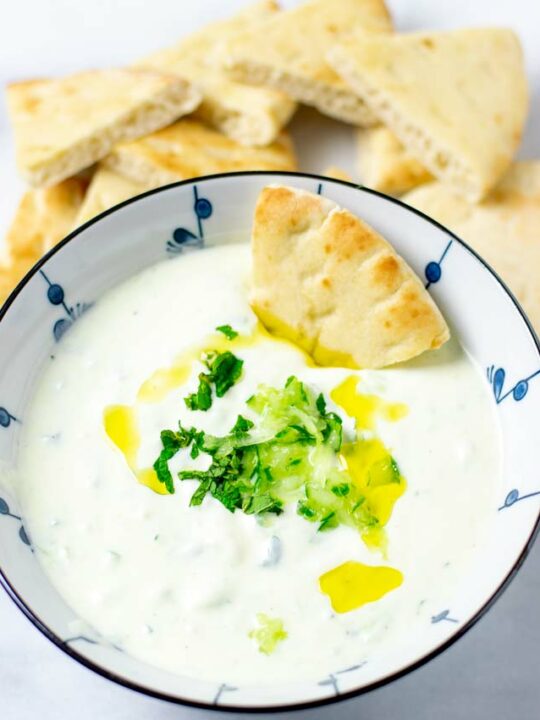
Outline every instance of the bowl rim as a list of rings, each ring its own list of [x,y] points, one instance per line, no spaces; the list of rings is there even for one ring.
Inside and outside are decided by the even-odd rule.
[[[104,678],[128,689],[150,697],[182,706],[221,712],[250,713],[285,712],[317,708],[358,697],[401,678],[420,668],[449,648],[468,632],[487,612],[503,594],[517,574],[531,550],[540,530],[540,509],[532,530],[520,553],[508,573],[477,612],[451,636],[415,661],[387,675],[364,686],[332,696],[307,701],[249,706],[245,705],[217,705],[210,702],[199,701],[163,692],[125,678],[86,658],[56,635],[27,604],[11,583],[5,571],[0,565],[0,584],[14,603],[32,624],[39,631],[58,648],[78,663]],[[357,183],[316,174],[292,171],[278,171],[253,170],[247,171],[211,174],[175,182],[149,190],[126,200],[100,213],[72,231],[40,259],[19,282],[0,308],[0,323],[17,297],[29,281],[49,259],[88,228],[100,222],[100,220],[126,206],[136,203],[142,199],[174,188],[203,183],[209,180],[221,180],[232,177],[261,176],[275,177],[306,178],[323,183],[334,183],[379,197],[417,215],[436,227],[461,246],[466,248],[498,283],[514,305],[526,325],[540,360],[540,341],[529,319],[517,299],[501,278],[479,254],[458,236],[446,227],[423,212],[399,199]]]

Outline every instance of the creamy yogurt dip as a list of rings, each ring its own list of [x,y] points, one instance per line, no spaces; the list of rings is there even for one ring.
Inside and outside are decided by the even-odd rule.
[[[284,513],[264,520],[241,512],[231,513],[210,496],[198,507],[189,507],[194,481],[177,482],[175,495],[159,495],[138,481],[124,456],[105,433],[104,411],[112,405],[133,406],[142,386],[161,368],[170,368],[178,357],[201,345],[217,326],[227,323],[246,336],[257,326],[247,298],[250,263],[249,245],[231,245],[194,252],[150,268],[105,295],[62,340],[40,378],[23,426],[18,472],[21,503],[36,554],[56,588],[77,614],[100,634],[137,658],[176,673],[213,681],[252,684],[315,679],[360,662],[368,653],[385,653],[402,633],[426,622],[464,578],[486,533],[500,477],[500,445],[494,412],[481,374],[455,339],[440,350],[393,369],[352,373],[346,369],[313,367],[296,347],[265,336],[234,351],[244,362],[242,379],[206,413],[189,411],[182,398],[196,389],[200,365],[194,361],[178,386],[136,406],[140,441],[134,461],[140,468],[151,467],[160,450],[160,430],[177,426],[178,420],[217,435],[225,435],[261,383],[281,388],[291,374],[327,397],[352,374],[358,375],[360,393],[375,394],[384,402],[406,404],[408,413],[376,420],[376,433],[391,450],[408,485],[386,526],[387,552],[368,548],[354,528],[343,526],[324,532],[297,515],[294,504],[287,505]],[[351,612],[337,613],[319,587],[319,577],[350,560],[396,568],[404,576],[401,586]],[[252,635],[259,613],[281,620],[287,635],[269,656],[260,652]],[[329,407],[343,416],[345,433],[353,433],[354,421],[328,399]],[[174,458],[170,469],[178,470],[186,464],[186,458]]]

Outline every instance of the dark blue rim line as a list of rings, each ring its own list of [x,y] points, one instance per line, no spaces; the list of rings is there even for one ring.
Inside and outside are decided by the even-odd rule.
[[[540,510],[535,524],[518,558],[505,578],[484,605],[453,635],[430,652],[409,665],[387,676],[360,688],[337,695],[311,701],[276,705],[255,706],[215,705],[163,693],[123,678],[90,661],[64,642],[36,615],[12,586],[5,573],[0,566],[0,582],[9,596],[35,627],[61,650],[82,665],[105,678],[126,688],[154,698],[185,706],[221,712],[232,712],[248,714],[293,711],[320,707],[360,696],[403,677],[416,670],[445,651],[474,626],[496,602],[512,581],[528,555],[540,530]],[[203,183],[208,180],[222,180],[238,176],[255,176],[305,178],[311,179],[321,184],[331,183],[341,185],[385,199],[417,215],[438,228],[472,254],[491,274],[510,298],[523,319],[533,340],[540,360],[540,343],[531,324],[516,298],[499,276],[473,249],[448,229],[422,212],[398,199],[366,187],[342,180],[307,173],[278,171],[247,171],[235,173],[224,173],[198,177],[174,183],[151,190],[129,199],[101,213],[76,229],[46,254],[27,274],[19,283],[0,309],[0,323],[22,289],[47,261],[87,228],[95,224],[105,217],[143,198],[166,191],[175,187]]]

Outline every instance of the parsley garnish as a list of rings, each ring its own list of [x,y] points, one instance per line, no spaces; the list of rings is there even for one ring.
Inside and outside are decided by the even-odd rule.
[[[195,411],[196,410],[206,411],[212,406],[212,390],[209,377],[206,373],[199,373],[199,383],[197,391],[187,396],[184,400],[188,409]]]
[[[229,351],[222,352],[224,353],[211,352],[206,355],[204,362],[209,371],[208,376],[210,381],[214,383],[216,396],[220,398],[236,383],[242,373],[243,361]]]
[[[180,480],[196,480],[199,484],[190,501],[190,505],[200,505],[208,493],[231,511],[241,510],[247,514],[282,513],[285,496],[283,482],[296,478],[291,487],[296,495],[313,469],[309,459],[312,448],[325,445],[332,456],[341,446],[341,421],[338,416],[327,412],[320,399],[316,402],[312,395],[296,377],[290,377],[283,390],[263,386],[247,401],[247,406],[257,417],[258,424],[240,414],[227,436],[219,437],[180,426],[179,432],[166,431],[162,433],[163,449],[155,465],[159,478],[170,492],[173,484],[168,462],[181,448],[190,447],[190,453],[193,458],[205,453],[212,460],[207,470],[183,469],[178,476]],[[215,383],[216,395],[227,390],[241,372],[242,362],[230,353],[211,353],[203,359],[209,371],[208,375],[201,373],[199,391],[186,399],[187,406],[199,409],[211,382]],[[304,516],[322,521],[324,517],[306,507]]]
[[[338,485],[334,485],[331,489],[331,490],[336,496],[341,497],[345,496],[346,495],[350,492],[351,487],[349,483],[343,483]]]
[[[197,391],[188,395],[184,399],[186,406],[191,410],[207,411],[212,405],[213,398],[212,389],[214,389],[216,396],[220,398],[236,383],[242,373],[243,361],[229,351],[221,353],[210,351],[202,358],[208,372],[199,374],[199,383]]]
[[[231,434],[239,435],[247,433],[250,429],[254,427],[254,423],[250,420],[245,418],[241,415],[239,415],[236,422],[231,431]]]
[[[238,332],[233,329],[230,325],[227,324],[216,327],[216,330],[226,336],[229,340],[233,340],[238,336]]]
[[[175,491],[173,478],[168,466],[168,461],[178,453],[180,449],[188,447],[196,436],[198,432],[193,428],[186,430],[179,423],[179,431],[175,432],[170,430],[165,430],[161,432],[162,451],[153,466],[159,480],[163,483],[170,494],[173,494]]]
[[[268,491],[272,481],[270,469],[260,463],[259,446],[253,443],[247,432],[253,427],[253,422],[240,415],[230,433],[224,437],[216,437],[201,432],[194,437],[194,443],[200,453],[205,453],[211,457],[211,466],[206,470],[182,470],[178,476],[181,480],[199,480],[199,486],[191,498],[190,505],[200,505],[207,494],[211,495],[225,506],[231,512],[240,509],[247,514],[260,514],[266,512],[278,514],[282,511],[282,502]]]

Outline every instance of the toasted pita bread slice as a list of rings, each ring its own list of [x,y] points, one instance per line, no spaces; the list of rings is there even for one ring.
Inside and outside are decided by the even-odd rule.
[[[327,55],[329,61],[387,127],[392,130],[407,150],[435,176],[471,201],[479,201],[494,186],[509,166],[520,140],[527,109],[527,86],[519,40],[511,30],[500,28],[416,33],[406,35],[358,34],[340,41]]]
[[[225,135],[195,120],[184,119],[168,127],[132,142],[119,144],[103,162],[105,166],[118,172],[133,180],[155,186],[208,174],[246,170],[296,170],[296,162],[292,145],[288,135],[283,131],[271,145],[264,147],[248,147],[240,145]]]
[[[88,180],[75,177],[48,188],[31,189],[23,195],[6,236],[6,242],[9,258],[31,257],[35,262],[71,231],[76,216],[81,206],[88,184]]]
[[[39,259],[37,256],[33,261],[28,255],[5,263],[0,263],[0,308],[18,284],[30,270]]]
[[[10,268],[4,264],[0,264],[0,309],[3,304],[16,285],[17,281],[14,276],[10,271]]]
[[[353,182],[353,178],[348,172],[337,166],[332,165],[326,168],[322,174],[327,177],[328,177],[349,182]]]
[[[203,100],[197,111],[197,116],[243,145],[266,145],[272,143],[292,115],[296,107],[294,101],[281,92],[264,88],[255,88],[233,81],[219,65],[216,59],[220,45],[244,30],[250,32],[265,18],[277,12],[279,8],[273,0],[261,0],[228,19],[210,24],[171,47],[148,56],[140,60],[136,65],[178,74],[194,83],[203,91]]]
[[[22,197],[6,236],[6,261],[0,267],[0,303],[4,300],[17,283],[40,258],[68,234],[72,229],[74,220],[83,200],[88,181],[80,178],[71,178],[49,188],[28,190]]]
[[[224,62],[232,77],[242,82],[273,87],[286,93],[302,103],[313,106],[323,113],[352,124],[367,126],[376,124],[377,118],[360,97],[349,88],[325,60],[325,53],[342,34],[358,28],[375,32],[388,32],[392,30],[391,20],[383,0],[312,0],[292,9],[273,16],[253,30],[240,33],[228,44]]]
[[[21,175],[33,186],[51,185],[74,174],[105,156],[118,141],[133,139],[164,126],[195,109],[200,101],[200,94],[188,82],[173,75],[165,75],[150,71],[124,70],[99,70],[80,73],[60,79],[36,80],[12,84],[7,89],[8,108],[14,130],[17,162]]]
[[[99,164],[88,188],[84,201],[74,221],[73,226],[77,227],[110,208],[130,198],[140,194],[156,186],[135,182]]]
[[[261,192],[256,207],[252,238],[253,256],[253,283],[251,303],[256,314],[270,330],[299,344],[320,364],[375,368],[403,361],[441,345],[449,338],[449,330],[441,314],[419,279],[385,239],[363,221],[324,197],[288,187],[268,186]]]
[[[399,195],[434,178],[428,170],[406,150],[394,134],[383,126],[367,129],[359,129],[357,133],[358,165],[361,180],[364,185],[379,191],[394,195]]]
[[[524,161],[514,163],[497,188],[479,205],[474,205],[455,195],[446,187],[439,183],[431,183],[412,191],[401,199],[447,226],[481,255],[503,279],[523,306],[538,333],[540,333],[540,284],[539,280],[540,260],[540,161]]]

